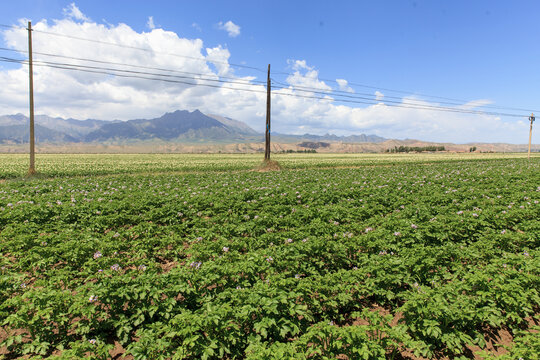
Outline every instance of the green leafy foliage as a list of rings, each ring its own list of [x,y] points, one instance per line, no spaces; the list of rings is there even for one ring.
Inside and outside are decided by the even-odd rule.
[[[484,158],[428,162],[388,160],[383,167],[370,160],[350,169],[352,158],[338,159],[328,168],[328,156],[295,165],[307,169],[276,172],[218,171],[244,169],[241,159],[226,166],[215,159],[199,167],[213,172],[175,173],[181,166],[163,155],[160,174],[141,174],[145,167],[139,162],[132,168],[110,168],[107,176],[71,176],[0,183],[0,319],[5,335],[0,346],[9,356],[60,359],[82,358],[107,359],[117,344],[136,359],[390,359],[413,355],[431,358],[467,358],[471,347],[480,348],[488,360],[495,357],[487,351],[487,329],[508,329],[515,340],[501,359],[530,358],[539,350],[535,329],[528,324],[539,312],[540,169],[538,161]],[[85,169],[73,171],[65,164],[56,168],[57,175],[80,175]],[[197,168],[197,162],[191,158],[190,166]]]

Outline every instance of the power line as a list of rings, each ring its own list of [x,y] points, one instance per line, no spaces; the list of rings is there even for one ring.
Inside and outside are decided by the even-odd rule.
[[[132,78],[145,80],[160,81],[184,84],[194,86],[201,86],[251,92],[264,94],[265,90],[259,90],[208,84],[196,83],[189,82],[182,80],[170,80],[176,76],[161,74],[157,74],[137,72],[95,67],[91,67],[69,64],[46,62],[41,61],[34,64],[37,66],[42,66],[54,68],[115,76],[126,78]],[[432,106],[423,106],[411,104],[406,104],[395,102],[383,104],[387,106],[403,108],[427,110],[458,113],[483,115],[507,116],[512,117],[524,117],[523,115],[481,111]],[[337,101],[347,103],[375,105],[379,103],[371,99],[352,100],[342,99],[337,99],[330,97],[323,97],[286,93],[275,91],[275,95],[330,101]],[[13,59],[0,57],[0,61],[11,62],[23,64],[27,64],[27,60]],[[275,90],[289,89],[288,88],[280,87]],[[148,77],[143,75],[151,75],[160,77]],[[229,84],[232,82],[223,81],[222,83]],[[122,71],[127,72],[127,74],[117,73]],[[190,80],[199,80],[194,78],[186,78]],[[250,86],[261,86],[254,84]]]
[[[453,102],[439,102],[453,105],[465,105],[471,101],[433,95],[424,94],[418,93],[414,93],[410,91],[397,90],[393,89],[362,84],[347,81],[347,85],[367,88],[377,90],[387,91],[391,92],[424,97],[451,101]],[[519,108],[503,106],[493,105],[483,105],[477,107],[484,107],[498,109],[514,110],[518,111],[535,112],[540,112],[539,110]],[[323,81],[335,83],[339,85],[338,81],[333,79],[318,78],[318,80]],[[279,74],[293,76],[296,74],[285,72],[276,72],[273,74]],[[400,98],[387,95],[383,95],[386,97],[395,98]],[[322,88],[317,90],[323,90]]]
[[[51,62],[39,60],[34,60],[34,64],[39,64],[59,66],[68,67],[76,69],[85,69],[102,70],[123,73],[141,75],[146,75],[162,77],[171,78],[185,79],[190,80],[200,80],[212,82],[226,83],[230,84],[251,85],[256,85],[248,83],[237,81],[229,81],[212,78],[210,79],[200,78],[185,76],[164,74],[122,69],[101,67],[97,66],[93,66],[74,64],[65,63]]]
[[[8,28],[17,29],[23,29],[20,27],[14,26],[12,25],[0,24],[0,27]]]
[[[380,102],[369,99],[365,99],[365,101],[340,99],[328,98],[294,94],[280,93],[276,92],[275,94],[322,100],[336,101],[348,103],[365,104],[373,105],[382,104],[391,107],[395,107],[412,109],[427,110],[468,114],[484,115],[503,116],[522,118],[527,117],[527,116],[516,114],[493,112],[452,108],[432,106],[425,105],[425,106],[410,104],[405,104],[397,102],[390,102],[392,103],[378,101]],[[281,87],[279,90],[286,89]]]
[[[144,76],[119,74],[117,73],[104,70],[82,68],[78,66],[67,66],[60,64],[56,65],[52,63],[48,64],[42,62],[34,63],[35,66],[47,67],[52,68],[85,72],[92,73],[115,76],[126,78],[131,78],[147,80],[159,81],[197,86],[201,86],[224,89],[247,91],[258,93],[267,93],[263,90],[243,89],[245,88],[227,87],[218,85],[195,83],[191,83],[186,81],[176,80],[171,80],[164,77],[154,78]],[[2,57],[0,57],[0,62],[7,62],[28,65],[28,61],[26,60],[13,59]],[[250,86],[260,86],[254,84]],[[115,69],[109,69],[113,71]]]
[[[421,104],[412,103],[406,100],[401,100],[401,101],[381,99],[380,100],[356,95],[349,94],[339,95],[336,97],[354,99],[359,99],[369,101],[376,103],[393,104],[401,104],[415,106],[416,108],[429,109],[445,110],[449,110],[453,112],[458,112],[484,114],[488,114],[488,112],[478,110],[447,107],[446,106],[432,105],[420,103]],[[334,96],[332,92],[312,90],[311,88],[304,88],[300,87],[292,86],[292,88],[298,91]],[[511,114],[496,112],[498,113],[492,112],[491,114],[497,114],[503,116],[522,116],[515,114]],[[279,89],[290,89],[291,87],[285,87],[276,87]],[[369,97],[374,95],[368,94]],[[344,100],[338,99],[339,102]]]
[[[259,71],[265,73],[263,69],[246,65],[227,62],[223,61],[213,60],[208,59],[204,57],[196,57],[171,53],[157,51],[150,48],[144,48],[133,46],[120,44],[116,43],[80,37],[64,34],[59,33],[40,30],[32,29],[33,32],[72,39],[74,40],[85,41],[101,44],[142,51],[158,54],[177,57],[190,59],[200,61],[222,64],[240,68],[244,68]],[[18,29],[22,29],[21,27],[9,26],[11,25],[0,24],[0,26],[10,28]]]
[[[33,31],[45,34],[101,44],[110,45],[119,47],[172,56],[191,59],[206,62],[219,63],[232,66],[254,70],[265,73],[264,69],[245,65],[219,61],[214,61],[203,58],[189,56],[170,53],[161,52],[151,49],[132,46],[92,39],[85,38],[52,32],[33,29]],[[350,86],[354,86],[405,94],[454,101],[452,102],[438,102],[443,104],[461,106],[466,105],[469,101],[462,100],[426,94],[414,94],[409,91],[397,90],[388,88],[378,87],[352,82],[346,82]],[[478,105],[479,108],[490,108],[506,110],[511,110],[533,112],[540,112],[539,110],[528,109],[491,105]],[[99,60],[85,59],[81,58],[65,57],[75,60],[99,62]],[[0,24],[1,27],[17,29],[21,29],[21,27],[11,26],[13,25]],[[138,65],[133,65],[108,62],[102,62],[104,63],[134,67]],[[288,72],[274,72],[274,74],[280,74],[290,76],[296,75]],[[340,84],[336,80],[320,78],[319,80]],[[147,69],[163,71],[173,71],[171,70],[147,67]],[[41,55],[49,56],[64,57],[60,55],[41,53]],[[332,96],[336,93],[347,93],[343,91],[333,89]],[[385,95],[386,98],[400,99],[400,97]],[[374,97],[373,94],[359,93],[362,95]],[[421,102],[421,100],[410,99],[405,101]],[[311,90],[324,91],[326,89],[315,88]],[[12,49],[1,48],[5,50],[11,51]],[[196,75],[204,76],[202,73]],[[139,66],[141,69],[146,67]],[[390,102],[388,99],[384,102]],[[265,82],[259,81],[261,84]],[[308,90],[307,86],[304,90]],[[349,95],[344,96],[349,98]]]
[[[206,62],[217,63],[231,66],[240,68],[244,68],[259,71],[264,73],[264,70],[259,68],[245,65],[232,63],[223,61],[213,60],[208,59],[204,57],[200,58],[191,56],[163,52],[152,50],[154,49],[143,48],[132,46],[98,40],[91,39],[78,37],[70,35],[38,30],[34,30],[35,32],[61,37],[77,40],[91,42],[105,45],[109,45],[114,46],[136,50],[176,57],[183,58]]]
[[[376,95],[364,93],[356,93],[353,95],[349,92],[332,89],[331,91],[324,89],[286,84],[275,80],[272,81],[285,86],[277,87],[277,89],[285,89],[291,87],[297,91],[315,93],[325,95],[330,95],[334,97],[371,101],[376,103],[381,102],[388,104],[399,104],[415,106],[424,109],[443,109],[450,110],[454,112],[458,111],[465,111],[468,113],[481,113],[477,110],[458,109],[425,104],[421,101],[412,99],[404,100],[398,97],[390,96],[384,96],[388,98],[400,99],[402,101],[371,99]],[[228,77],[229,79],[233,79],[236,81],[225,81],[213,78],[211,79],[202,78],[206,74],[184,72],[175,70],[134,65],[121,63],[74,57],[34,52],[43,55],[91,62],[98,63],[127,66],[145,69],[151,69],[160,71],[175,72],[201,76],[200,78],[194,78],[183,76],[173,76],[179,78],[183,78],[191,80],[201,80],[225,83],[233,83],[245,85],[252,85],[249,81]],[[42,63],[65,66],[78,66],[84,68],[97,69],[155,76],[166,76],[165,74],[161,74],[133,71],[121,69],[115,69],[72,64],[44,62]],[[24,50],[1,48],[3,50],[26,53]],[[466,104],[452,103],[447,104],[462,106]],[[512,116],[511,114],[505,114],[501,113],[501,115]],[[368,95],[369,98],[363,97]],[[259,81],[260,84],[265,83]]]
[[[130,67],[144,69],[162,71],[166,72],[186,74],[190,75],[199,76],[211,76],[210,74],[206,74],[190,72],[183,71],[165,68],[144,66],[125,63],[116,62],[112,62],[108,61],[74,57],[69,56],[38,52],[34,51],[33,54],[45,56],[61,58],[73,60],[90,62],[94,63],[114,65],[128,66]],[[254,83],[267,84],[263,81],[253,80],[244,80],[237,77],[231,77],[214,74],[211,74],[219,78],[235,80],[236,81],[241,81],[247,83]],[[28,50],[16,49],[12,49],[0,47],[0,50],[10,51],[14,52],[23,53],[28,53]]]

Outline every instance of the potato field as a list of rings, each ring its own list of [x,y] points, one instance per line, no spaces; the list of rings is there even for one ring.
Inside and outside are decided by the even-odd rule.
[[[31,179],[22,178],[27,168],[27,157],[2,154],[0,164],[0,359],[465,359],[538,359],[540,352],[540,157],[502,154],[444,155],[277,155],[282,171],[251,171],[261,162],[262,155],[38,155],[36,168],[43,174]]]

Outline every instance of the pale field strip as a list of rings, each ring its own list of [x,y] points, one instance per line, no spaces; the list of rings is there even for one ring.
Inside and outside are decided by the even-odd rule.
[[[36,167],[39,173],[45,176],[72,176],[156,173],[245,171],[252,170],[260,164],[263,158],[262,154],[36,154]],[[431,153],[429,154],[273,154],[272,159],[278,161],[282,168],[286,170],[313,168],[339,168],[387,165],[398,163],[413,163],[426,164],[443,161],[478,161],[500,159],[517,160],[521,161],[527,158],[527,153]],[[28,169],[29,160],[27,154],[0,154],[0,179],[5,179],[21,177],[25,175]],[[531,161],[537,162],[540,157],[540,153],[531,153]]]

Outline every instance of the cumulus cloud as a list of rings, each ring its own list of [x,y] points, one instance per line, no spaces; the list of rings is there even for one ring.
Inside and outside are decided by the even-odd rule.
[[[240,26],[239,26],[231,21],[227,21],[226,23],[220,22],[218,24],[218,28],[227,32],[230,38],[231,37],[236,37],[241,34],[240,33]]]
[[[376,92],[375,90],[375,97],[377,101],[379,101],[383,100],[384,96],[384,94],[377,90]]]
[[[331,91],[332,87],[328,85],[323,81],[319,80],[318,72],[314,67],[308,66],[306,60],[293,60],[289,59],[288,62],[289,66],[294,70],[294,73],[290,75],[286,78],[287,83],[291,85],[291,89],[295,87],[299,89],[304,88],[314,88],[318,90],[325,91]]]
[[[491,105],[493,102],[490,100],[484,99],[480,99],[478,100],[470,101],[460,106],[460,108],[467,110],[473,110],[479,107],[487,105]]]
[[[207,48],[202,40],[179,37],[176,33],[157,28],[150,32],[138,32],[125,24],[114,25],[84,20],[84,14],[72,11],[63,18],[50,21],[43,20],[35,24],[34,51],[125,64],[117,68],[140,70],[129,65],[170,69],[180,72],[161,72],[174,82],[164,82],[66,70],[39,66],[34,66],[34,82],[36,113],[62,117],[112,119],[152,118],[177,109],[219,114],[240,120],[260,131],[264,131],[266,91],[265,86],[253,80],[266,80],[252,76],[238,76],[230,65],[230,51],[222,45]],[[334,133],[340,135],[367,133],[392,138],[415,138],[424,140],[462,142],[481,141],[527,142],[528,122],[509,121],[493,116],[437,112],[432,110],[394,107],[381,103],[371,105],[344,103],[332,100],[337,97],[332,87],[319,78],[319,71],[305,60],[288,60],[288,66],[294,72],[285,79],[287,87],[273,91],[272,98],[273,131],[284,133]],[[28,75],[26,67],[0,69],[0,107],[2,114],[28,113]],[[8,29],[0,32],[5,48],[26,49],[27,35],[23,23],[20,29]],[[49,35],[38,31],[66,34],[76,33],[78,37],[99,40],[103,43],[89,42]],[[301,87],[316,88],[328,93],[305,97],[290,96],[295,95],[307,96],[310,92],[300,91]],[[82,65],[116,67],[111,65],[65,59],[61,61]],[[441,105],[416,98],[402,98],[403,103],[413,100],[418,104]],[[485,105],[487,100],[478,100],[465,105],[471,107]],[[58,59],[36,54],[35,60],[59,61]],[[219,83],[220,75],[238,83]],[[124,44],[132,48],[110,46],[103,42]],[[338,81],[339,90],[349,85],[347,81]],[[148,51],[141,51],[134,48],[142,48]],[[240,89],[250,88],[249,92]]]
[[[149,16],[147,23],[147,27],[151,30],[155,29],[156,27],[154,23],[154,21],[153,16]]]
[[[254,77],[236,77],[228,62],[230,51],[220,46],[206,48],[202,40],[183,38],[172,32],[157,28],[150,32],[138,32],[125,24],[112,25],[89,21],[81,23],[67,14],[64,18],[51,21],[43,20],[35,24],[34,51],[70,57],[93,59],[126,65],[95,64],[77,60],[61,60],[72,64],[108,67],[165,74],[171,82],[151,81],[142,79],[117,77],[109,75],[66,70],[39,66],[34,66],[34,82],[36,113],[73,118],[127,119],[159,116],[165,112],[180,109],[193,110],[197,109],[209,113],[216,113],[244,120],[255,127],[258,119],[264,125],[264,117],[255,115],[260,109],[264,109],[265,89],[262,85],[253,85],[249,88],[260,92],[247,92],[234,89],[245,87],[237,84],[230,84],[223,88],[219,87],[220,83],[213,81],[224,75],[249,83]],[[0,108],[3,114],[27,112],[28,82],[27,68],[22,67],[0,71]],[[0,33],[5,45],[15,49],[25,49],[27,40],[26,30],[9,29]],[[78,37],[99,40],[104,43],[90,42],[48,35],[39,31],[67,34],[77,33]],[[179,71],[175,73],[136,68],[127,65],[161,68]],[[35,60],[58,61],[58,59],[35,54]],[[133,48],[111,46],[104,42],[123,44]],[[133,49],[142,48],[148,51]]]
[[[74,4],[76,3],[71,3],[69,6],[63,9],[63,14],[68,18],[69,18],[81,21],[90,21],[90,18],[89,18],[83,14],[81,10]]]
[[[339,90],[344,91],[351,92],[349,93],[354,93],[354,91],[350,86],[349,88],[347,80],[343,79],[336,79],[337,84],[338,82]]]

